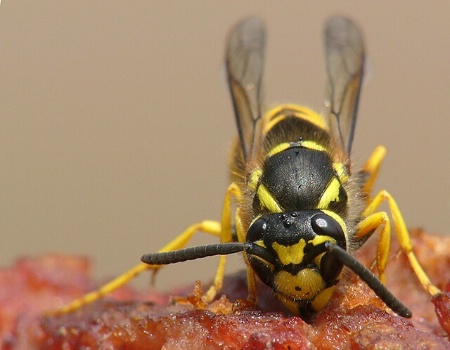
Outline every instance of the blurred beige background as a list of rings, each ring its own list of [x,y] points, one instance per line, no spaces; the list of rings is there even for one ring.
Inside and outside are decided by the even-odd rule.
[[[220,219],[223,194],[227,186],[226,161],[228,148],[236,131],[223,70],[224,41],[229,28],[240,18],[253,14],[266,18],[269,33],[266,72],[266,98],[269,105],[281,102],[296,102],[318,109],[322,107],[325,77],[323,64],[322,29],[324,21],[333,14],[348,14],[364,29],[369,57],[369,76],[363,91],[354,147],[354,158],[359,165],[378,143],[385,144],[389,151],[377,186],[394,194],[409,226],[422,226],[434,232],[449,233],[450,187],[448,182],[450,137],[450,2],[395,1],[364,2],[356,1],[299,1],[295,2],[243,1],[214,2],[206,1],[43,1],[27,2],[3,1],[0,10],[0,194],[0,264],[10,264],[19,256],[58,252],[90,255],[95,260],[95,276],[103,278],[118,274],[139,261],[141,254],[155,251],[191,223],[207,218]],[[217,259],[210,259],[171,266],[158,275],[160,288],[186,280],[202,279],[207,282],[213,275]],[[243,266],[240,257],[233,257],[229,267],[230,272]],[[207,237],[197,237],[192,244],[216,241]]]

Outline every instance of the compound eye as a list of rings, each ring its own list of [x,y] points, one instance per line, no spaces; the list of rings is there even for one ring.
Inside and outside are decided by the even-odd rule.
[[[255,242],[261,240],[267,230],[267,222],[264,218],[260,218],[258,219],[252,223],[247,233],[247,241],[251,242]]]
[[[334,238],[338,242],[345,241],[345,235],[341,226],[335,219],[328,215],[324,214],[315,214],[311,219],[311,224],[313,229],[316,234],[328,236]]]

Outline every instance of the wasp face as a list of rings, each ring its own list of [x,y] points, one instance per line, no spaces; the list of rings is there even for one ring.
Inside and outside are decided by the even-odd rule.
[[[293,312],[298,313],[300,309],[320,309],[328,300],[333,288],[339,279],[343,266],[332,254],[326,252],[324,242],[331,242],[346,250],[346,237],[344,233],[345,227],[331,216],[320,210],[308,210],[262,215],[255,220],[250,227],[247,234],[247,241],[251,242],[264,248],[273,259],[269,261],[258,256],[248,255],[248,260],[260,279],[274,290],[278,298]]]

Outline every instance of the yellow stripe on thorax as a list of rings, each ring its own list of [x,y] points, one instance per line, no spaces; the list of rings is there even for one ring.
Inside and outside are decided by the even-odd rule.
[[[268,190],[264,185],[260,184],[258,188],[257,194],[260,202],[263,207],[267,208],[270,212],[275,213],[279,213],[283,212],[283,210],[277,201]]]
[[[294,142],[284,142],[279,144],[271,149],[267,154],[267,158],[268,158],[274,155],[292,147],[302,147],[308,149],[324,152],[328,152],[326,148],[320,144],[314,141],[310,140],[300,140],[302,141]]]
[[[348,181],[349,176],[347,168],[344,164],[339,162],[335,162],[334,164],[333,162],[333,167],[341,183],[342,184]]]
[[[323,146],[316,142],[311,140],[303,140],[305,141],[300,141],[300,145],[305,148],[313,150],[315,150],[323,152],[327,152],[327,149]]]
[[[283,210],[277,201],[263,184],[259,183],[259,180],[262,174],[262,169],[258,169],[253,171],[250,177],[250,181],[249,186],[254,190],[255,190],[261,205],[273,213],[279,213],[283,211]]]
[[[348,181],[349,175],[346,166],[342,163],[336,162],[332,164],[332,165],[337,177],[333,177],[320,199],[318,205],[318,209],[327,209],[331,202],[336,202],[340,201],[339,194],[343,184]]]
[[[342,185],[336,177],[333,177],[320,199],[318,205],[318,209],[327,209],[330,203],[333,202],[338,202],[339,200],[339,193]]]

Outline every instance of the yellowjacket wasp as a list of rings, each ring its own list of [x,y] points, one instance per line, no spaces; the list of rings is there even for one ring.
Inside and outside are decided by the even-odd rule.
[[[247,267],[249,301],[256,302],[256,275],[273,290],[275,294],[290,311],[296,314],[319,310],[325,307],[342,275],[345,266],[353,271],[395,312],[404,317],[411,317],[411,312],[383,286],[391,236],[391,220],[386,212],[377,212],[380,205],[386,201],[392,215],[392,221],[401,246],[423,287],[433,296],[441,291],[432,284],[415,257],[405,223],[393,197],[385,189],[372,198],[371,191],[385,153],[385,147],[378,146],[360,171],[352,172],[350,157],[364,68],[365,53],[361,31],[347,18],[335,17],[328,22],[325,29],[325,52],[328,81],[327,112],[322,116],[307,108],[285,103],[262,114],[262,83],[265,41],[265,30],[262,20],[255,18],[247,19],[237,24],[229,35],[226,51],[226,65],[229,85],[238,129],[238,137],[232,149],[230,167],[231,183],[225,195],[221,222],[205,221],[192,225],[157,253],[144,255],[141,263],[98,290],[90,293],[59,310],[66,313],[97,299],[124,284],[143,271],[150,269],[155,271],[163,265],[212,256],[221,255],[213,285],[202,298],[210,303],[221,289],[225,271],[226,255],[242,251]],[[359,248],[375,232],[380,232],[376,259],[380,280],[350,254]],[[221,243],[189,248],[184,248],[195,232],[203,232],[219,237]]]

